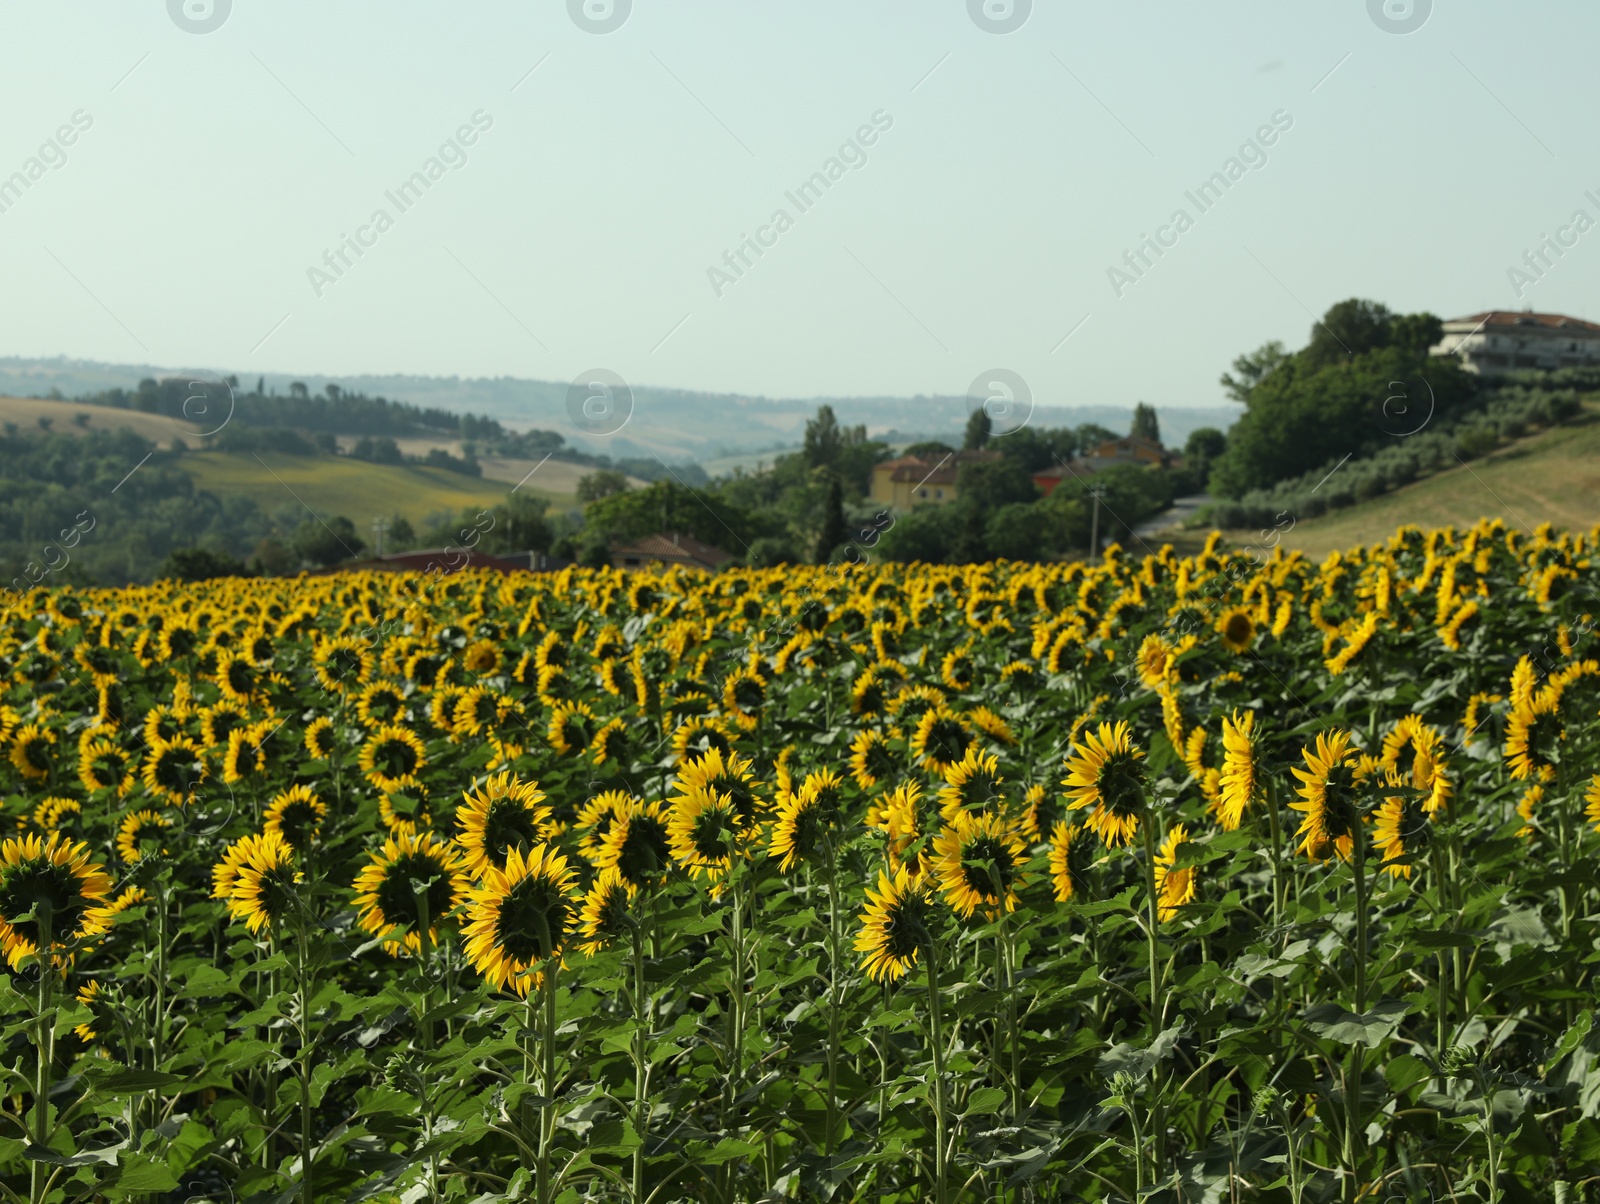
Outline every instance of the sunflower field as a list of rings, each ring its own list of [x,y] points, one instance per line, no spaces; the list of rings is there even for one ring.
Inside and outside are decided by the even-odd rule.
[[[1113,547],[1099,563],[796,567],[718,573],[360,574],[12,594],[0,620],[5,838],[0,843],[0,1186],[7,1201],[633,1201],[1518,1201],[1600,1201],[1600,1031],[1594,1031],[1600,792],[1599,530],[1578,536],[1485,522],[1468,531],[1411,529],[1318,565],[1281,549],[1136,555]]]

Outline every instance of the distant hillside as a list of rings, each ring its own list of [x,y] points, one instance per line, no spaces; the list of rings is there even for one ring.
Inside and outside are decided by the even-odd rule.
[[[1298,520],[1282,539],[1285,549],[1298,549],[1320,560],[1331,551],[1388,539],[1399,525],[1467,527],[1483,516],[1501,517],[1510,525],[1527,531],[1544,522],[1575,531],[1587,531],[1600,521],[1600,405],[1590,404],[1581,418],[1512,442],[1503,448],[1416,483],[1319,518]],[[1229,532],[1233,545],[1244,547],[1261,538],[1259,532]]]
[[[617,457],[659,457],[665,461],[704,460],[797,445],[805,422],[824,403],[833,405],[842,424],[865,423],[874,436],[893,431],[900,439],[949,436],[962,430],[968,413],[965,396],[867,397],[786,399],[710,393],[633,384],[634,412],[627,426],[611,438],[593,438],[574,432],[566,410],[567,383],[509,377],[477,378],[383,375],[328,376],[241,372],[219,364],[214,371],[239,375],[242,389],[253,390],[259,377],[268,391],[287,395],[293,382],[305,383],[314,394],[331,382],[346,391],[385,397],[423,408],[485,415],[517,430],[542,428],[560,431],[573,446]],[[140,379],[174,375],[179,369],[78,360],[0,357],[0,394],[73,397],[115,388],[134,389]],[[1064,406],[1035,399],[1034,426],[1075,426],[1092,421],[1118,431],[1129,428],[1131,409],[1096,405]],[[1198,426],[1228,427],[1240,412],[1237,406],[1157,407],[1165,441],[1178,445]]]

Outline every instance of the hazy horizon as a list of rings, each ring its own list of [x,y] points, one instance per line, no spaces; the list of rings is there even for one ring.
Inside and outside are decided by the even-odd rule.
[[[1254,3],[1220,15],[1156,4],[1070,11],[1036,5],[1013,33],[987,33],[960,0],[934,6],[704,3],[685,13],[638,1],[614,32],[590,34],[559,4],[537,12],[495,1],[444,16],[389,7],[221,4],[217,29],[194,34],[153,1],[92,12],[24,3],[0,15],[11,45],[73,45],[70,61],[35,54],[0,80],[10,119],[0,139],[0,181],[48,159],[41,176],[0,199],[0,263],[9,275],[2,354],[345,377],[396,374],[562,380],[604,366],[637,386],[782,398],[962,395],[977,374],[1001,366],[1022,376],[1040,405],[1215,406],[1225,399],[1215,379],[1234,356],[1273,337],[1296,347],[1327,305],[1353,295],[1449,317],[1486,308],[1534,308],[1594,318],[1580,240],[1531,279],[1511,275],[1600,188],[1581,158],[1582,54],[1600,28],[1600,10],[1565,2],[1541,11],[1564,36],[1539,42],[1538,70],[1506,54],[1504,11],[1485,2],[1437,3],[1415,33],[1389,33],[1361,2],[1311,11]]]

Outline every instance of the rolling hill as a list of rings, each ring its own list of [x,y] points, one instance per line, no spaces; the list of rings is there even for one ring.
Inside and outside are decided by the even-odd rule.
[[[1501,517],[1508,524],[1528,531],[1543,522],[1582,532],[1600,522],[1600,406],[1591,401],[1584,414],[1563,425],[1541,431],[1511,443],[1494,452],[1392,492],[1318,518],[1298,521],[1283,538],[1284,545],[1320,560],[1333,550],[1386,540],[1401,525],[1466,527],[1484,516]],[[1227,531],[1229,542],[1241,548],[1259,540],[1258,532]]]

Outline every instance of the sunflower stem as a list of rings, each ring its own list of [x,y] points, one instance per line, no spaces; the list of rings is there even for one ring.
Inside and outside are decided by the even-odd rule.
[[[1361,1149],[1362,1075],[1364,1068],[1364,1045],[1352,1044],[1345,1086],[1346,1117],[1343,1138],[1345,1168],[1344,1193],[1347,1200],[1354,1200],[1360,1177],[1358,1170]],[[1365,834],[1358,820],[1353,843],[1353,865],[1355,889],[1355,917],[1356,939],[1354,975],[1355,985],[1355,1013],[1365,1014],[1367,998],[1367,969],[1368,931]]]
[[[51,951],[54,945],[49,904],[40,903],[37,921],[39,932],[37,963],[40,975],[38,989],[38,1035],[35,1091],[34,1144],[42,1150],[48,1149],[53,1130],[50,1120],[49,1100],[55,1039],[55,1009],[52,1002],[53,970]],[[49,1163],[34,1160],[31,1165],[30,1204],[43,1204],[49,1192]]]
[[[1159,954],[1159,899],[1156,882],[1156,851],[1152,815],[1146,813],[1140,825],[1146,856],[1147,913],[1146,928],[1150,996],[1149,1007],[1149,1040],[1153,1043],[1164,1027],[1165,1009],[1161,994],[1162,975]],[[1162,1146],[1164,1131],[1160,1107],[1161,1079],[1153,1075],[1153,1096],[1150,1111],[1150,1158],[1153,1184],[1161,1179],[1164,1160]]]
[[[825,1133],[825,1154],[831,1157],[836,1141],[839,1019],[842,1002],[839,992],[839,940],[840,930],[835,847],[831,837],[824,835],[825,857],[829,898],[829,969],[827,1075],[827,1113]]]
[[[645,1156],[649,1118],[648,1091],[649,1067],[647,1054],[648,1024],[645,972],[644,939],[641,926],[635,924],[632,929],[633,961],[633,1000],[634,1038],[633,1042],[634,1086],[633,1126],[638,1140],[633,1152],[632,1165],[632,1198],[636,1204],[643,1204],[645,1197]]]
[[[935,1120],[935,1204],[946,1204],[948,1175],[947,1160],[947,1125],[944,1094],[944,1055],[942,1013],[938,975],[938,941],[930,934],[926,952],[927,958],[930,1037],[933,1065],[933,1100]]]
[[[550,1165],[556,1118],[555,1101],[556,1050],[555,1045],[557,1012],[556,1003],[556,981],[560,957],[554,953],[547,961],[542,981],[544,1007],[541,1049],[543,1064],[541,1080],[542,1105],[537,1164],[537,1183],[539,1204],[551,1204],[553,1188],[550,1179]]]
[[[302,919],[297,925],[297,940],[298,1018],[301,1044],[299,1060],[301,1095],[300,1121],[301,1137],[301,1198],[304,1204],[314,1204],[313,1172],[312,1043],[309,1014],[311,977],[308,962],[306,927]]]

